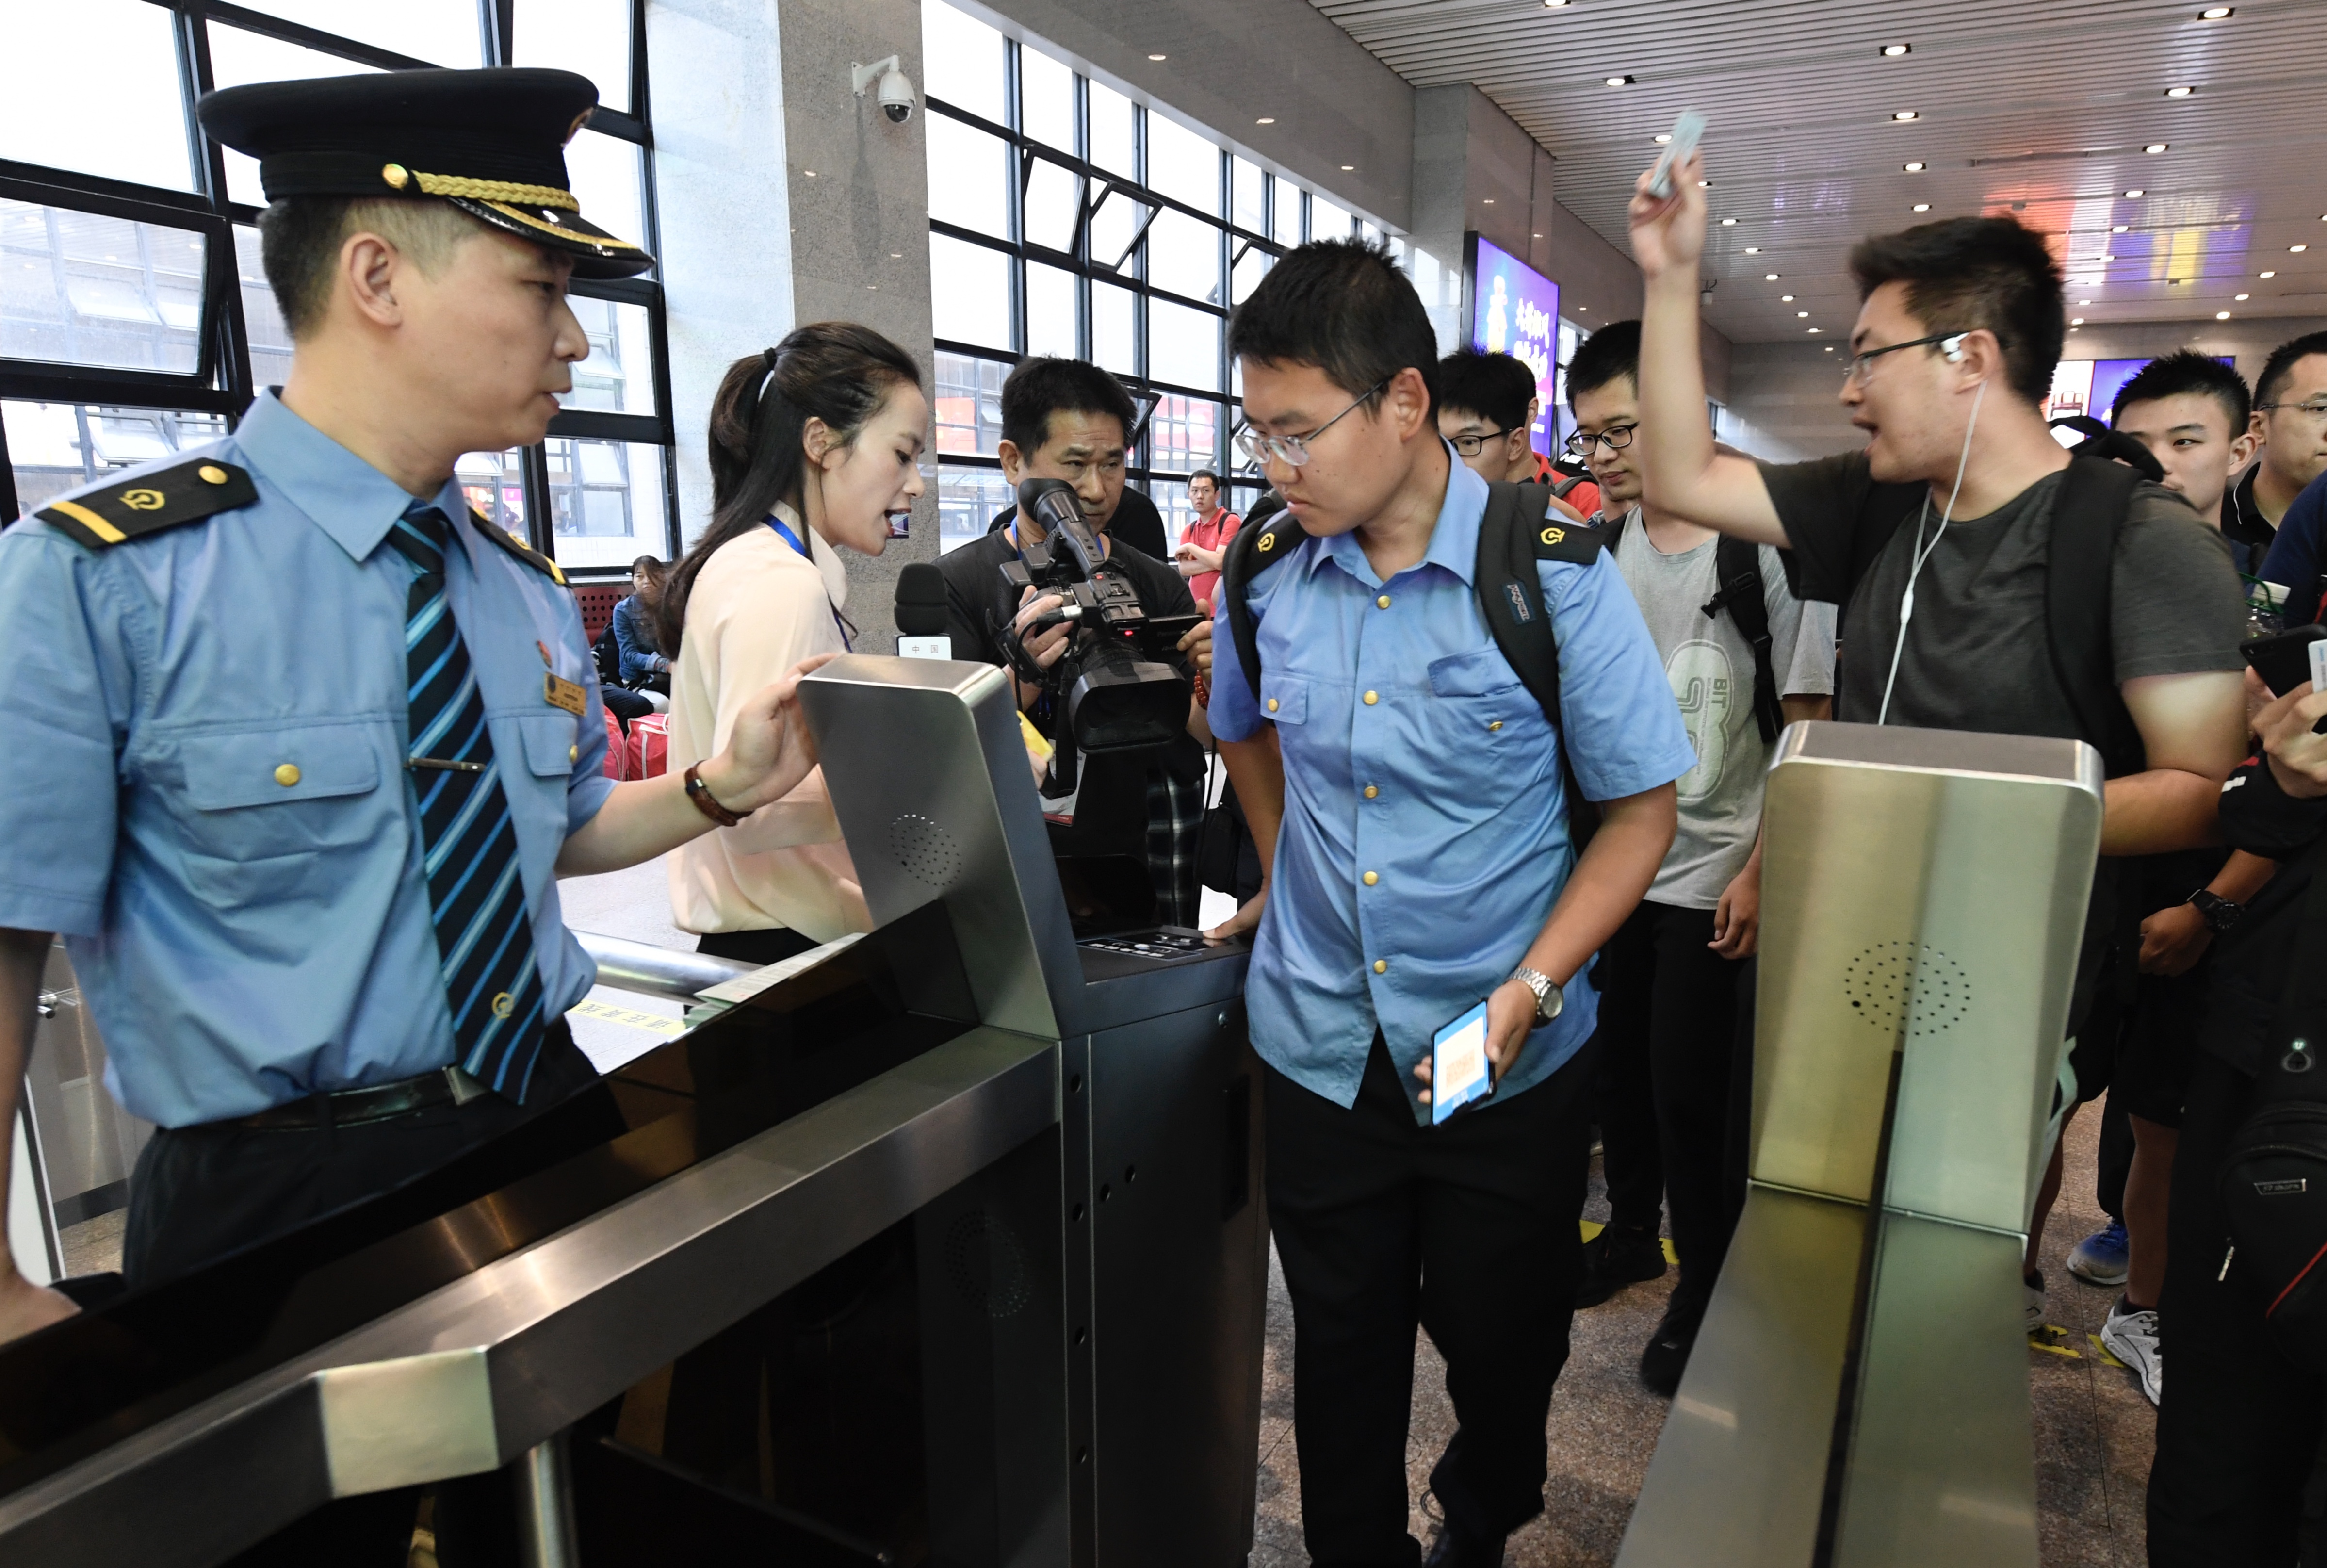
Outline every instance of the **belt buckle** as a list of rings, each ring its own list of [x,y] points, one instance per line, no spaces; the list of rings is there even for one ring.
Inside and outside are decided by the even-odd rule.
[[[458,1065],[451,1065],[442,1070],[455,1107],[463,1106],[491,1092],[489,1088]]]

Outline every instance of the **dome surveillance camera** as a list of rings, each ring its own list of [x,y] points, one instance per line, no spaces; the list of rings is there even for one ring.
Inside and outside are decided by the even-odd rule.
[[[852,65],[852,86],[855,96],[862,98],[877,81],[877,100],[883,114],[892,124],[903,125],[911,119],[917,100],[912,85],[901,69],[899,57],[893,54],[869,65]]]
[[[878,89],[878,100],[884,115],[893,124],[902,125],[910,120],[915,107],[915,94],[911,84],[901,70],[892,68],[882,76]]]

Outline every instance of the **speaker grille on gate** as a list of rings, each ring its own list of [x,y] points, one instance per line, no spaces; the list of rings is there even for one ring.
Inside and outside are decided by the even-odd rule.
[[[1864,948],[1846,964],[1842,993],[1850,1008],[1871,1026],[1890,1034],[1903,1031],[1910,1037],[1938,1034],[1964,1018],[1971,1003],[1972,992],[1967,975],[1958,962],[1935,947],[1895,940]]]
[[[1008,1225],[980,1209],[961,1215],[949,1227],[944,1241],[945,1271],[964,1299],[997,1321],[1013,1316],[1028,1305],[1033,1293],[1023,1246]]]
[[[949,888],[961,872],[962,857],[954,838],[933,819],[913,813],[905,813],[893,819],[890,832],[892,850],[902,867],[916,878],[940,891]]]

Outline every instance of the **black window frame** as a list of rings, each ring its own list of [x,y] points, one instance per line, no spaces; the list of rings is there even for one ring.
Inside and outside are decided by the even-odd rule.
[[[223,0],[144,0],[170,13],[193,190],[177,191],[0,158],[0,197],[183,229],[204,238],[204,282],[196,369],[185,374],[0,358],[0,399],[223,415],[230,430],[256,397],[236,251],[237,229],[255,227],[261,210],[229,197],[222,149],[199,130],[194,106],[213,83],[207,24],[213,22],[380,70],[426,68],[432,63]],[[547,436],[641,443],[659,448],[662,499],[659,554],[675,558],[680,544],[666,294],[657,273],[633,279],[573,281],[571,294],[642,306],[648,314],[653,415],[568,408],[552,417]],[[587,126],[639,150],[641,245],[660,255],[644,0],[629,0],[630,51],[629,112],[601,106]],[[556,558],[551,487],[545,443],[522,449],[521,466],[528,532],[533,546]],[[510,62],[519,0],[477,0],[481,58],[488,67]],[[4,425],[0,426],[0,527],[13,524],[21,511]],[[628,577],[628,563],[572,569],[575,580]]]

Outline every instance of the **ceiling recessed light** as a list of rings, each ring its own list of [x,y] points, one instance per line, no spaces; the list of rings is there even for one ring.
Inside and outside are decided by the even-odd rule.
[[[2072,325],[2068,330],[2071,332],[2081,331],[2080,327]]]
[[[1902,172],[1915,173],[1924,171],[1926,164],[1920,161],[1915,161],[1902,164]]]
[[[1918,213],[1926,212],[1931,210],[1931,203],[1914,203],[1911,210]]]
[[[897,252],[890,253],[892,259],[897,258],[902,258],[902,253]]]
[[[1146,57],[1152,61],[1164,61],[1169,57],[1164,53],[1151,53]]]
[[[1673,138],[1670,133],[1662,133],[1655,135],[1652,139],[1654,144],[1659,145],[1668,145]]]
[[[2163,143],[2154,143],[2144,145],[2144,153],[2151,154],[2159,154],[2169,151],[2169,145]]]
[[[2083,324],[2085,318],[2072,318],[2070,324],[2073,326]]]
[[[1539,232],[1536,232],[1531,235],[1532,238],[1544,238],[1543,234]]]
[[[2126,199],[2138,199],[2144,196],[2145,192],[2143,188],[2129,188],[2124,193]]]
[[[2104,254],[2098,259],[2104,263],[2112,263],[2119,259],[2113,254]]]
[[[2302,253],[2307,250],[2307,245],[2297,244],[2289,247],[2290,253]]]
[[[1352,165],[1340,165],[1341,172],[1354,172],[1354,166]]]
[[[2192,96],[2195,90],[2194,87],[2184,85],[2167,89],[2164,95],[2169,98],[2182,98]]]
[[[1828,345],[1825,347],[1825,350],[1829,352],[1834,351],[1834,346]]]
[[[2111,229],[2111,233],[2123,233],[2129,232],[2130,225],[2114,225]]]
[[[2274,278],[2276,275],[2275,270],[2266,270],[2259,273],[2258,276],[2263,279]]]
[[[2094,302],[2089,299],[2080,299],[2076,302],[2079,306],[2089,306]]]
[[[2234,301],[2238,302],[2243,302],[2247,301],[2250,298],[2250,294],[2244,293],[2240,293],[2234,295]]]
[[[804,173],[807,178],[813,178],[817,177],[817,172],[813,170],[805,170]]]
[[[1780,295],[1781,303],[1790,303],[1794,302],[1797,296],[1790,294]]]
[[[2235,14],[2235,6],[2212,6],[2203,9],[2199,14],[2199,19],[2209,21],[2225,19]]]
[[[1911,45],[1905,43],[1893,43],[1882,46],[1880,52],[1884,58],[1894,58],[1909,54],[1911,51]]]
[[[1772,272],[1765,275],[1765,281],[1776,281],[1780,275],[1776,273]]]
[[[1264,117],[1257,118],[1255,124],[1266,126],[1276,123],[1275,117]]]
[[[1546,8],[1563,8],[1569,4],[1571,0],[1542,0]]]
[[[2226,321],[2231,319],[2231,313],[2225,311],[2216,313],[2215,319],[2219,321]]]
[[[1909,110],[1894,111],[1890,117],[1894,122],[1904,122],[1914,121],[1920,117],[1918,111]]]
[[[1762,247],[1744,247],[1744,254],[1749,255],[1756,255],[1760,253]]]
[[[1713,182],[1706,180],[1700,180],[1698,182],[1698,188],[1703,189],[1710,189],[1713,185]]]
[[[1491,205],[1495,203],[1495,199],[1490,198],[1482,199],[1482,204]]]
[[[1721,220],[1721,227],[1733,227],[1737,225],[1738,220],[1734,218],[1725,218]]]
[[[1635,78],[1631,74],[1612,76],[1604,79],[1605,85],[1612,88],[1619,88],[1634,83]]]
[[[1814,334],[1819,333],[1823,329],[1813,326],[1808,329],[1808,332]]]
[[[1809,313],[1803,311],[1796,313],[1799,319],[1808,319]]]

